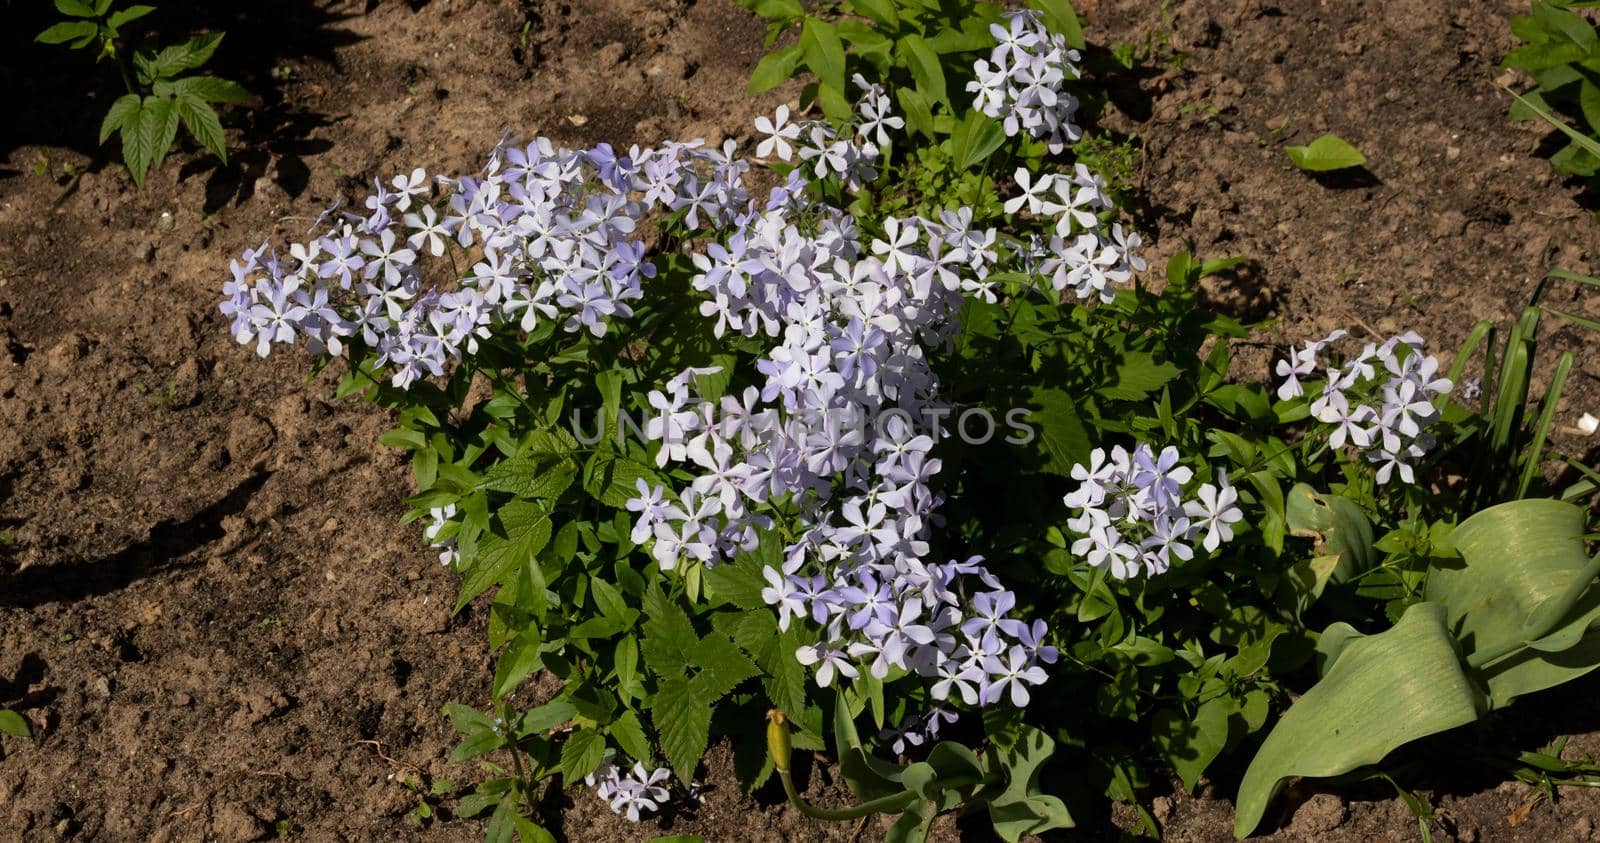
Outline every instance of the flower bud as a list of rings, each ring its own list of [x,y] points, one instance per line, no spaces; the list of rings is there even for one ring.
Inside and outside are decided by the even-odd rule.
[[[790,757],[792,749],[791,736],[784,713],[778,709],[771,709],[768,713],[767,740],[769,752],[772,756],[774,765],[779,772],[786,773],[790,768]]]

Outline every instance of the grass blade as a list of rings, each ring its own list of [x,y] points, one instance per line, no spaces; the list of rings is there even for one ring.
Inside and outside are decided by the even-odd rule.
[[[1574,361],[1571,351],[1563,353],[1559,359],[1549,390],[1543,400],[1543,406],[1533,434],[1517,491],[1517,499],[1524,498],[1539,467],[1544,446],[1553,423],[1558,403]]]

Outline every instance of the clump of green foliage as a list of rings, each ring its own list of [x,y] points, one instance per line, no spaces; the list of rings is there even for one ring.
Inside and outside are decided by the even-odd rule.
[[[1504,58],[1501,66],[1526,71],[1536,84],[1533,89],[1522,94],[1509,110],[1513,120],[1546,119],[1567,131],[1570,141],[1552,156],[1551,163],[1559,173],[1592,180],[1600,171],[1600,154],[1593,139],[1600,134],[1600,35],[1592,23],[1574,10],[1600,7],[1597,3],[1580,0],[1534,0],[1528,15],[1512,17],[1511,30],[1523,43]],[[1568,130],[1555,114],[1577,119],[1582,131]]]
[[[237,83],[211,75],[192,75],[210,60],[225,35],[221,32],[197,35],[181,43],[158,48],[149,44],[128,45],[122,28],[156,11],[151,5],[131,5],[112,12],[112,0],[55,0],[56,9],[68,18],[42,31],[35,39],[45,44],[64,44],[73,49],[93,51],[97,63],[107,59],[116,65],[127,92],[113,102],[103,119],[99,135],[102,145],[115,133],[120,137],[123,162],[140,188],[149,170],[161,164],[177,137],[180,125],[192,139],[221,159],[227,160],[226,136],[213,104],[238,104],[247,101],[251,95]]]

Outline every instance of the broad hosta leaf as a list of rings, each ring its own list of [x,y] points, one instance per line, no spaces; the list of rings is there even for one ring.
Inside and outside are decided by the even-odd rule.
[[[662,749],[669,764],[683,784],[687,786],[692,780],[697,764],[707,748],[712,707],[701,701],[686,679],[675,677],[663,680],[652,701],[651,719],[660,737]]]
[[[1305,146],[1289,146],[1285,151],[1296,166],[1303,171],[1320,172],[1338,170],[1363,165],[1366,160],[1363,154],[1343,139],[1331,134],[1325,134]]]
[[[1529,499],[1491,506],[1458,525],[1451,538],[1462,558],[1459,567],[1438,567],[1430,572],[1424,595],[1446,607],[1449,626],[1468,653],[1483,659],[1541,638],[1540,648],[1490,663],[1481,671],[1489,687],[1491,706],[1502,707],[1517,696],[1548,688],[1588,672],[1600,664],[1600,639],[1586,634],[1591,624],[1600,619],[1600,593],[1590,585],[1596,573],[1584,547],[1585,511],[1576,505],[1553,500]]]
[[[1298,537],[1315,539],[1317,556],[1335,556],[1339,560],[1330,575],[1332,582],[1344,582],[1376,565],[1378,556],[1373,547],[1374,537],[1371,525],[1365,514],[1355,502],[1341,496],[1320,494],[1307,484],[1298,483],[1290,491],[1285,501],[1285,516],[1289,532]]]
[[[1381,760],[1392,750],[1410,741],[1472,722],[1478,715],[1476,694],[1464,671],[1445,625],[1445,607],[1425,601],[1410,607],[1390,631],[1346,641],[1325,677],[1289,708],[1268,736],[1243,777],[1237,801],[1235,833],[1242,839],[1253,831],[1284,780],[1292,776],[1325,777],[1338,775]]]

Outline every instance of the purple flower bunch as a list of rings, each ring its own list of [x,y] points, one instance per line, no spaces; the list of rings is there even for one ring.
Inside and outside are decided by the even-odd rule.
[[[780,104],[772,117],[762,116],[755,119],[755,128],[763,136],[756,149],[757,158],[788,162],[798,157],[801,171],[808,171],[817,179],[832,177],[839,179],[846,189],[854,191],[877,177],[876,163],[882,146],[889,143],[889,131],[904,127],[904,119],[893,113],[891,100],[883,87],[869,82],[858,73],[852,79],[861,92],[855,107],[856,120],[852,137],[841,137],[828,122],[816,120],[790,121],[790,108]]]
[[[1020,193],[1003,203],[1006,213],[1017,214],[1024,210],[1036,217],[1054,217],[1053,234],[1032,236],[1022,251],[1024,264],[1032,274],[1048,280],[1051,288],[1058,292],[1071,289],[1077,298],[1111,302],[1115,292],[1110,285],[1130,282],[1135,271],[1144,272],[1147,263],[1134,252],[1143,241],[1137,233],[1124,231],[1120,224],[1113,224],[1109,233],[1100,228],[1098,214],[1114,207],[1103,179],[1079,162],[1071,175],[1060,173],[1035,176],[1025,168],[1018,168],[1013,175]]]
[[[606,144],[577,151],[557,147],[541,137],[526,146],[498,145],[481,176],[430,177],[420,168],[385,185],[377,180],[364,215],[329,209],[285,258],[265,243],[232,262],[221,308],[236,339],[266,357],[273,343],[305,342],[311,353],[341,355],[347,342],[360,341],[378,353],[377,364],[391,368],[393,384],[404,388],[420,377],[442,375],[451,362],[476,353],[480,341],[504,324],[532,332],[544,320],[555,320],[564,331],[604,335],[608,319],[632,316],[631,302],[642,297],[641,281],[655,274],[635,233],[644,215],[656,210],[675,214],[690,230],[726,224],[749,203],[743,179],[749,163],[734,157],[731,141],[721,152],[695,141],[618,152]],[[470,272],[457,278],[456,266],[470,266]],[[427,283],[448,275],[453,282]]]
[[[1322,390],[1309,405],[1310,415],[1329,427],[1328,446],[1336,450],[1348,445],[1361,451],[1377,468],[1376,477],[1379,484],[1388,484],[1396,475],[1408,485],[1416,482],[1413,464],[1437,444],[1427,429],[1440,418],[1434,400],[1452,392],[1452,381],[1440,375],[1438,359],[1424,352],[1425,340],[1413,331],[1376,343],[1366,343],[1356,356],[1322,367]],[[1325,338],[1305,344],[1276,365],[1275,373],[1283,379],[1276,391],[1280,399],[1289,400],[1307,394],[1301,378],[1314,377],[1319,371],[1322,350],[1348,334],[1338,329]]]
[[[1080,537],[1071,545],[1071,552],[1086,559],[1094,568],[1106,567],[1116,579],[1165,573],[1172,565],[1193,559],[1195,538],[1208,554],[1233,538],[1232,525],[1243,519],[1235,488],[1229,484],[1225,471],[1219,470],[1215,484],[1208,482],[1191,489],[1195,473],[1182,463],[1178,450],[1170,445],[1158,452],[1142,442],[1130,452],[1116,445],[1109,454],[1103,449],[1092,450],[1089,463],[1074,465],[1071,475],[1080,485],[1063,499],[1066,506],[1077,511],[1067,522],[1069,529]]]
[[[974,108],[1001,122],[1008,137],[1024,132],[1036,140],[1044,140],[1053,154],[1058,154],[1070,143],[1082,138],[1082,129],[1072,122],[1079,107],[1078,99],[1064,88],[1065,83],[1079,78],[1078,51],[1068,48],[1064,36],[1048,31],[1037,12],[1030,10],[1008,12],[1006,25],[994,24],[989,28],[997,43],[987,60],[980,59],[974,63],[975,80],[968,83],[966,90],[974,95]]]
[[[629,771],[616,765],[614,752],[608,749],[604,758],[598,767],[584,779],[585,784],[594,789],[597,795],[608,804],[611,809],[631,822],[638,822],[642,812],[654,812],[671,799],[670,791],[662,784],[670,779],[671,773],[668,768],[647,769],[637,761]]]

